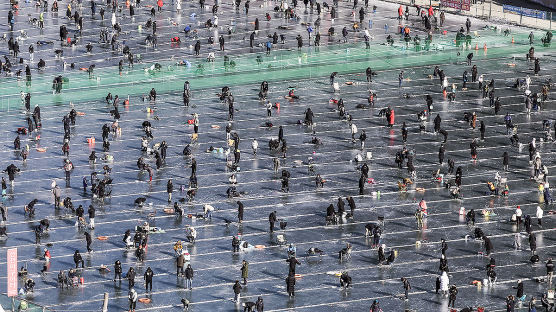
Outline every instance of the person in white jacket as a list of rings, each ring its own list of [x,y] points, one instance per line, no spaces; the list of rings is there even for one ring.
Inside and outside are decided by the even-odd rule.
[[[258,141],[255,139],[253,139],[251,146],[252,146],[253,154],[256,155],[257,153],[258,145]]]
[[[355,135],[357,132],[358,131],[357,127],[353,122],[351,125],[351,133],[352,143],[356,142],[355,141]]]
[[[186,227],[186,236],[189,242],[194,243],[196,239],[197,235],[196,229],[194,227],[190,226]]]
[[[130,248],[134,246],[134,243],[132,238],[131,235],[127,235],[125,240],[126,248]]]
[[[205,218],[210,219],[212,218],[212,214],[214,210],[214,207],[208,204],[206,204],[203,206]]]
[[[448,293],[449,283],[449,278],[446,272],[444,271],[441,276],[440,279],[440,288],[443,295],[445,295]]]
[[[537,206],[536,214],[537,222],[540,228],[541,226],[542,228],[542,220],[544,212],[542,208],[539,206]]]
[[[181,10],[181,0],[177,0],[176,3],[176,7],[178,14]]]
[[[135,312],[138,295],[136,291],[132,288],[131,289],[128,294],[129,304],[129,311],[131,312]]]
[[[519,205],[516,209],[515,212],[517,227],[518,231],[519,230],[522,218],[522,211]]]
[[[232,174],[229,178],[229,183],[232,184],[237,184],[237,178],[235,174]]]

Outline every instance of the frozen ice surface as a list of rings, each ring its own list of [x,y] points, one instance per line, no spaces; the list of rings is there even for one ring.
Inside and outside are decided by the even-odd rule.
[[[158,48],[145,47],[144,39],[150,30],[137,30],[149,17],[149,7],[136,8],[136,16],[131,20],[124,5],[121,38],[144,61],[118,75],[117,65],[122,53],[97,43],[99,29],[109,26],[109,8],[104,20],[91,19],[88,0],[81,7],[85,22],[81,43],[74,48],[64,48],[64,58],[55,60],[53,50],[59,48],[58,25],[66,24],[74,31],[74,23],[63,18],[67,1],[61,1],[59,14],[46,13],[44,31],[27,23],[28,14],[39,17],[34,4],[21,1],[14,36],[24,28],[29,38],[19,45],[26,61],[28,43],[49,39],[56,43],[36,48],[31,87],[13,77],[1,78],[3,166],[15,163],[21,170],[3,202],[8,208],[8,239],[0,242],[2,252],[17,245],[20,265],[26,262],[36,285],[34,293],[22,297],[57,311],[100,311],[104,292],[110,293],[109,311],[127,310],[127,282],[112,282],[112,273],[100,274],[98,268],[121,260],[125,273],[131,265],[137,269],[136,288],[140,297],[152,298],[152,304],[137,303],[140,311],[179,311],[181,297],[191,301],[190,311],[244,311],[232,302],[232,283],[241,278],[241,260],[249,261],[249,283],[242,291],[242,301],[264,297],[265,311],[366,311],[376,298],[384,311],[448,311],[447,298],[434,294],[440,254],[440,238],[447,239],[450,282],[459,286],[456,307],[483,305],[490,311],[504,311],[504,300],[518,279],[525,280],[525,294],[539,298],[547,289],[546,283],[535,283],[534,278],[545,274],[544,261],[555,255],[553,205],[546,206],[542,229],[533,220],[541,264],[531,266],[526,234],[522,238],[522,251],[512,247],[516,228],[506,222],[518,204],[532,217],[542,198],[530,176],[528,149],[512,147],[504,124],[504,114],[511,113],[523,144],[542,137],[542,120],[555,118],[553,90],[540,112],[525,114],[523,92],[511,88],[516,78],[532,77],[532,92],[539,92],[547,79],[554,76],[554,51],[535,43],[543,71],[533,77],[532,64],[525,61],[529,29],[511,28],[516,41],[490,30],[480,30],[474,61],[487,82],[493,79],[503,107],[497,116],[481,96],[476,83],[469,83],[469,90],[461,90],[461,78],[468,50],[458,51],[451,42],[465,18],[447,15],[447,37],[436,33],[430,52],[407,49],[394,33],[396,5],[380,2],[373,20],[371,51],[365,51],[361,33],[350,32],[349,44],[340,43],[343,25],[351,29],[351,3],[340,3],[335,39],[328,40],[329,14],[322,18],[320,52],[309,46],[297,53],[295,37],[299,32],[308,44],[305,26],[290,21],[291,30],[278,30],[286,21],[272,12],[275,2],[252,2],[248,18],[227,3],[220,3],[218,32],[224,33],[228,25],[236,24],[235,34],[226,36],[226,54],[237,63],[236,68],[225,68],[217,43],[209,47],[206,37],[214,33],[198,25],[212,17],[209,8],[201,11],[196,3],[183,3],[184,10],[179,16],[169,1],[155,19],[158,26]],[[112,194],[102,202],[91,198],[90,190],[82,192],[81,178],[102,170],[103,160],[92,166],[86,159],[93,149],[102,157],[101,127],[113,121],[103,97],[109,92],[120,95],[122,137],[111,137]],[[210,147],[226,147],[227,108],[215,95],[227,84],[235,96],[236,115],[231,127],[240,134],[241,161],[237,187],[245,207],[244,222],[238,226],[236,199],[226,198],[229,174],[223,154],[204,152]],[[217,208],[211,221],[164,214],[167,205],[166,182],[171,177],[174,182],[174,201],[186,196],[179,186],[188,184],[190,160],[181,155],[184,146],[190,142],[193,127],[186,124],[194,112],[200,114],[199,141],[191,147],[196,160],[199,189],[194,201],[182,204],[186,214],[200,214],[205,203]],[[477,218],[477,224],[493,241],[499,283],[493,287],[476,288],[471,281],[484,279],[488,258],[477,254],[484,249],[472,239],[464,240],[472,231],[458,214],[461,206],[469,210],[492,209],[497,215]],[[463,200],[452,200],[447,190],[430,178],[439,167],[437,154],[443,136],[433,134],[433,119],[438,112],[442,118],[442,128],[449,132],[445,156],[463,168]],[[98,209],[93,237],[108,236],[107,241],[94,240],[91,254],[86,253],[84,235],[74,226],[75,218],[62,209],[55,211],[50,188],[53,178],[62,188],[62,197],[71,197],[75,206],[92,204]],[[329,100],[342,98],[357,127],[367,133],[366,151],[372,151],[369,174],[376,182],[358,196],[359,167],[353,160],[359,151],[359,143],[352,144],[348,123],[338,118],[337,107]],[[38,142],[22,135],[22,145],[30,144],[30,157],[24,164],[12,149],[16,128],[27,126],[19,97],[19,91],[32,92],[31,105],[40,104],[43,125]],[[154,144],[165,140],[169,146],[167,160],[148,183],[148,174],[137,169],[144,120],[153,123]],[[175,277],[174,242],[184,239],[187,224],[197,228],[197,242],[188,245],[195,274],[192,291],[186,290],[184,279]],[[398,192],[396,182],[408,176],[406,169],[396,170],[394,155],[403,148],[400,128],[404,120],[409,128],[407,147],[414,150],[418,178],[409,193]],[[146,260],[142,263],[123,247],[123,233],[147,220],[166,232],[150,235]],[[281,193],[279,175],[272,171],[272,159],[279,154],[268,151],[268,139],[278,137],[278,126],[282,124],[289,149],[280,165],[291,172],[290,193]],[[391,266],[378,266],[377,252],[365,236],[365,225],[383,216],[385,221],[382,243],[399,255]],[[70,111],[70,100],[81,115],[73,128],[69,156],[75,166],[69,187],[64,188],[62,116]],[[284,284],[288,271],[286,246],[275,246],[277,234],[296,245],[300,262],[295,299],[288,299]],[[84,286],[60,290],[55,283],[58,271],[73,268],[72,254],[78,248],[85,259]],[[326,207],[340,197],[353,196],[357,205],[354,218],[337,225],[325,225]],[[276,44],[270,56],[265,56],[262,47],[247,48],[255,17],[262,23],[255,43],[265,43],[267,34],[286,34],[286,45]],[[469,142],[481,135],[462,120],[464,112],[475,112],[486,125],[486,140],[479,142],[477,162],[470,161]],[[458,87],[456,101],[451,104],[441,95],[438,79],[429,78],[437,64]],[[486,184],[499,171],[509,181],[509,197],[489,196]],[[281,104],[270,119],[257,97],[260,81],[269,80],[269,101]],[[373,109],[357,109],[356,104],[367,104],[368,88],[363,71],[369,66],[379,72],[370,87],[378,96]],[[420,134],[416,114],[426,108],[424,95],[431,94],[435,104],[425,133]],[[239,232],[251,245],[265,245],[265,249],[232,254],[231,237]],[[199,31],[202,42],[201,57],[195,57],[189,47],[195,41],[183,37],[183,27],[190,24]],[[312,130],[298,124],[308,106],[315,112],[316,135],[324,144],[311,145]],[[421,198],[426,198],[430,210],[425,229],[417,230],[414,213]],[[554,143],[538,143],[537,148],[550,173],[554,168]],[[50,232],[35,246],[33,229],[43,217],[50,219]],[[268,234],[268,214],[276,209],[279,220],[287,221],[287,229]],[[324,189],[315,189],[313,176],[303,162],[310,157],[314,159],[315,169],[326,181]],[[51,81],[57,73],[70,79],[60,95],[51,95]],[[153,292],[146,294],[141,276],[149,265],[155,272]],[[388,106],[395,109],[396,125],[389,130],[378,112]],[[183,107],[181,93],[184,80],[190,80],[193,95],[190,108]],[[334,273],[346,270],[353,277],[353,287],[342,290]],[[63,62],[85,68],[95,62],[97,79],[89,79],[87,73],[63,67]],[[43,249],[47,244],[53,258],[46,274],[41,275]],[[412,285],[409,302],[399,299],[403,291],[400,277],[408,277]],[[349,242],[353,245],[352,259],[339,262],[337,253]],[[298,11],[302,22],[314,22],[317,15],[299,4]],[[23,206],[37,197],[35,218],[24,217]],[[333,94],[328,75],[337,70],[341,93]],[[426,35],[411,9],[412,34]],[[384,46],[386,22],[396,40],[394,47]],[[155,104],[141,99],[153,86],[159,93]],[[510,152],[510,171],[502,171],[502,152]],[[160,73],[145,73],[144,69],[157,62],[163,65]],[[40,74],[34,69],[39,58],[45,58],[48,67]],[[291,102],[284,98],[290,86],[301,99]],[[323,256],[307,256],[305,251],[313,246],[323,250]],[[404,88],[398,89],[399,68],[405,68]],[[0,291],[5,293],[6,270],[0,270]],[[260,141],[257,156],[251,153],[251,139]],[[192,68],[174,66],[178,60],[191,60]],[[144,208],[134,207],[135,198],[147,197]],[[172,46],[168,39],[174,36],[182,37],[182,45]],[[217,56],[214,64],[203,61],[210,50]],[[86,42],[94,43],[93,54],[84,53]],[[473,29],[479,30],[485,23],[473,19]],[[90,147],[85,140],[96,136],[96,144]],[[270,129],[260,126],[269,120],[275,125]],[[255,55],[262,55],[263,63],[257,66]],[[271,12],[272,21],[265,21],[264,13]],[[130,104],[124,108],[123,101],[129,94]],[[46,148],[45,153],[36,152],[38,146]],[[5,15],[10,5],[1,4]],[[535,30],[537,42],[543,34]],[[489,52],[481,50],[486,41]],[[4,24],[1,31],[11,34]],[[152,156],[146,161],[154,167]],[[191,11],[199,15],[191,20]]]

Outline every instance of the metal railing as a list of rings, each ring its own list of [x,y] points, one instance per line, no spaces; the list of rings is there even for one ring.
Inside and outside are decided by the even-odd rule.
[[[405,5],[417,5],[422,6],[425,11],[429,6],[433,6],[436,10],[440,8],[444,12],[462,15],[494,21],[500,23],[524,26],[546,30],[553,30],[553,19],[556,23],[556,17],[551,10],[534,10],[521,7],[504,5],[497,4],[494,0],[479,0],[471,1],[470,10],[463,10],[442,6],[442,1],[436,0],[386,0],[384,1],[398,3]]]

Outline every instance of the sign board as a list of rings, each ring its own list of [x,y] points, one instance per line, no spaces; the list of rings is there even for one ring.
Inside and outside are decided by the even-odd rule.
[[[471,0],[462,0],[461,10],[470,11],[471,5]]]
[[[503,10],[506,14],[506,12],[515,13],[519,15],[536,18],[542,19],[546,19],[547,17],[546,12],[542,11],[525,8],[515,6],[507,5],[503,5]]]
[[[18,278],[17,255],[17,248],[7,249],[7,293],[8,297],[18,296]]]
[[[441,0],[441,6],[446,7],[452,8],[460,10],[464,10],[469,11],[470,9],[471,4],[471,0]]]

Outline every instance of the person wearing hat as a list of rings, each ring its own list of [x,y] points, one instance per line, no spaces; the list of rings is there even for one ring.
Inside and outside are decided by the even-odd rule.
[[[263,312],[264,308],[264,304],[263,299],[261,296],[259,296],[255,304],[256,311],[259,312]]]
[[[239,282],[239,281],[236,280],[232,288],[233,288],[234,296],[234,302],[236,302],[236,304],[239,304],[240,298],[240,293],[242,288]]]
[[[129,303],[129,312],[135,312],[136,304],[138,297],[138,295],[136,291],[132,288],[131,288],[128,295]]]
[[[68,186],[70,182],[70,176],[71,172],[73,169],[73,165],[69,159],[65,159],[64,169],[66,178],[66,182]]]

